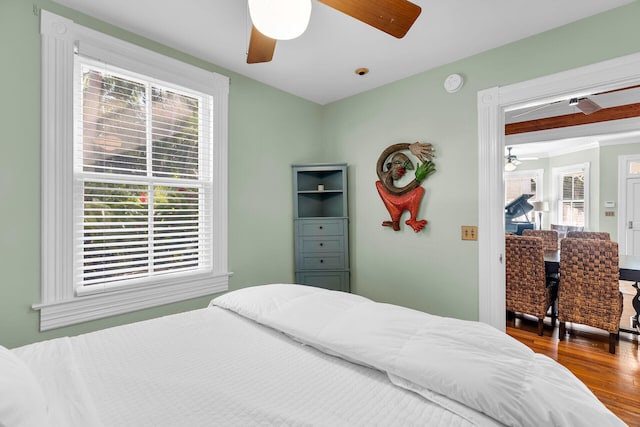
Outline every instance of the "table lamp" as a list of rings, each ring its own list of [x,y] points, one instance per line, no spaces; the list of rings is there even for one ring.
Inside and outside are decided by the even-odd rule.
[[[542,213],[545,212],[549,211],[549,206],[548,202],[544,201],[535,201],[537,202],[533,202],[533,205],[534,211],[538,213],[538,229],[542,229]]]

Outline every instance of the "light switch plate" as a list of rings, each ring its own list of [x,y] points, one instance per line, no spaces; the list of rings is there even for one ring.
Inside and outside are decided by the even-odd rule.
[[[461,228],[462,238],[462,240],[473,240],[473,241],[477,240],[477,235],[478,231],[477,226],[464,226],[464,224]]]

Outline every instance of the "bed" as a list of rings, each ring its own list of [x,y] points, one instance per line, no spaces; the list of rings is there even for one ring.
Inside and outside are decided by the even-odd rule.
[[[546,356],[540,355],[503,333],[481,323],[436,316],[350,294],[301,285],[277,284],[256,286],[233,291],[212,300],[209,307],[76,336],[43,341],[10,350],[0,347],[0,425],[7,427],[170,426],[532,426],[625,426],[572,373]]]

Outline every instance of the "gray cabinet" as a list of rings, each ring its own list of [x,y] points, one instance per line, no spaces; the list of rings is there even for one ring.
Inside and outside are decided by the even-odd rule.
[[[297,283],[349,292],[348,216],[347,209],[347,165],[343,163],[323,163],[321,164],[301,164],[293,165],[295,254],[295,270]]]

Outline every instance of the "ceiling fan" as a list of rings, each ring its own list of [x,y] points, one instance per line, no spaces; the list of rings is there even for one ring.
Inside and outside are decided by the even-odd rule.
[[[579,98],[575,97],[568,100],[561,100],[539,105],[530,109],[520,113],[513,116],[512,119],[515,119],[549,107],[549,106],[561,103],[568,103],[568,106],[571,106],[575,107],[583,113],[583,114],[588,115],[598,111],[602,109],[602,107],[592,99],[585,97],[581,97]]]
[[[271,61],[274,53],[277,40],[284,40],[294,38],[300,35],[306,28],[311,10],[310,0],[277,0],[248,0],[250,13],[252,21],[252,28],[247,57],[247,63],[251,64]],[[348,15],[360,21],[397,38],[402,38],[409,30],[421,12],[421,7],[407,0],[318,0],[319,2]],[[301,29],[296,36],[281,36],[269,30],[269,26],[278,18],[273,15],[279,12],[286,16],[291,12],[300,12],[302,19],[302,24],[294,24]],[[283,3],[281,7],[276,7],[276,3]]]
[[[523,161],[530,160],[538,160],[538,157],[521,157],[519,159],[516,155],[511,153],[512,147],[506,147],[509,153],[505,157],[505,171],[512,171],[516,169]]]
[[[512,171],[516,169],[518,165],[522,164],[521,163],[518,159],[516,155],[511,154],[512,147],[507,147],[508,153],[505,157],[506,162],[505,163],[505,170],[508,171]]]

